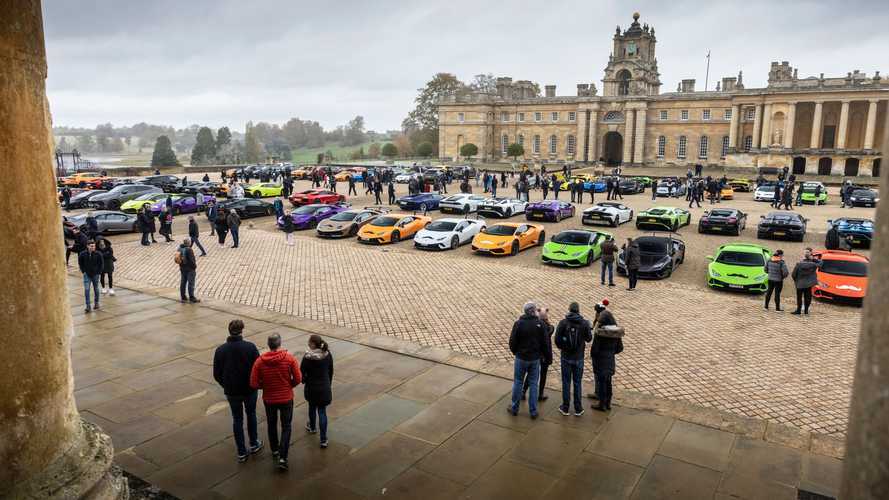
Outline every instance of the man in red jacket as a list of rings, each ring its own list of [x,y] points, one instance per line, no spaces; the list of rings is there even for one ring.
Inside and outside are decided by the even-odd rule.
[[[273,334],[268,337],[268,346],[270,351],[262,354],[255,362],[252,368],[250,378],[250,384],[253,389],[262,389],[264,406],[266,410],[269,442],[274,458],[277,462],[278,470],[288,470],[287,461],[293,410],[293,388],[301,383],[301,373],[297,362],[292,355],[281,347],[281,338],[279,334]],[[281,424],[281,434],[279,443],[277,424],[280,416]]]

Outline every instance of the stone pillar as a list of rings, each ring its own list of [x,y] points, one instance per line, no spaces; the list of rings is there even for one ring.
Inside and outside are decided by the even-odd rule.
[[[793,141],[795,130],[795,124],[796,102],[788,102],[788,113],[787,113],[783,145],[783,147],[789,149],[793,149]]]
[[[636,111],[636,117],[634,149],[634,163],[642,165],[644,161],[644,148],[647,114],[647,109],[640,109]]]
[[[590,113],[590,120],[588,134],[588,145],[589,143],[588,151],[589,161],[595,163],[599,161],[598,137],[598,108],[593,108]]]
[[[816,101],[815,105],[810,143],[810,149],[819,149],[821,145],[821,140],[822,132],[821,128],[822,122],[822,113],[823,103],[820,101]]]
[[[577,127],[574,158],[576,162],[587,161],[584,152],[586,151],[588,130],[587,119],[589,115],[589,111],[584,109],[579,109],[577,113],[576,113]]]
[[[740,105],[733,105],[731,111],[731,121],[729,137],[729,148],[738,148],[738,133],[740,118]]]
[[[841,101],[841,112],[838,127],[838,135],[836,144],[836,148],[841,150],[846,148],[848,125],[848,120],[850,101],[846,100]]]
[[[766,104],[765,103],[763,113],[760,146],[762,148],[768,149],[771,144],[771,104]]]
[[[7,376],[0,379],[0,498],[119,498],[128,496],[127,486],[118,473],[112,475],[113,448],[110,439],[96,427],[81,420],[74,404],[70,349],[73,328],[68,304],[60,212],[55,189],[50,119],[45,91],[46,65],[41,4],[38,0],[0,0],[0,12],[4,12],[0,30],[0,152],[4,165],[0,196],[12,209],[0,221],[0,234],[16,237],[3,249],[7,256],[0,265],[0,276],[21,278],[0,288],[0,321],[6,328],[0,362]]]
[[[760,146],[760,141],[762,126],[762,121],[763,107],[761,104],[757,104],[755,107],[754,125],[752,137],[752,148],[757,150]]]
[[[868,290],[863,310],[847,435],[843,481],[839,499],[881,500],[889,497],[889,403],[889,335],[889,316],[885,312],[889,306],[889,204],[883,203],[877,206],[875,233],[869,270]],[[884,167],[881,180],[880,192],[885,192],[889,187],[889,170]],[[889,151],[889,132],[883,138],[882,151]]]
[[[864,143],[864,149],[873,151],[877,110],[877,99],[871,99],[869,103]]]
[[[625,130],[623,142],[622,164],[629,164],[633,162],[632,154],[633,150],[634,122],[635,109],[627,109],[625,113]]]

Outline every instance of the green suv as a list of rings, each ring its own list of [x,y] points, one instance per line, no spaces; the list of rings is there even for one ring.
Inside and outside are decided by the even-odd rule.
[[[715,256],[706,256],[710,262],[708,266],[708,285],[712,288],[716,288],[763,293],[767,287],[767,275],[764,269],[765,264],[770,257],[771,253],[767,248],[755,244],[739,243],[731,243],[720,246],[717,250]]]

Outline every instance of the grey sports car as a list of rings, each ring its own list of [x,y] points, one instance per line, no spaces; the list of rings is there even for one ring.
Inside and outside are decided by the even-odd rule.
[[[85,229],[88,214],[91,212],[96,219],[98,231],[102,234],[128,233],[137,231],[136,225],[136,216],[117,211],[95,210],[95,211],[68,217],[63,217],[63,222],[66,236],[70,236],[72,228]]]
[[[106,193],[100,194],[90,198],[89,202],[89,206],[98,209],[116,210],[120,208],[123,203],[131,200],[148,193],[159,193],[163,192],[161,188],[153,186],[141,184],[126,184],[115,187]]]

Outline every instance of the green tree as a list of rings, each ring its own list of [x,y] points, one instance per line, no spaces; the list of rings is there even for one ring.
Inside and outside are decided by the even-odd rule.
[[[172,166],[179,166],[178,160],[174,152],[169,138],[165,135],[162,135],[157,138],[151,161],[151,166],[157,167]]]
[[[344,146],[352,146],[360,144],[365,141],[365,131],[364,118],[359,115],[350,121],[345,128],[344,133]]]
[[[218,129],[216,139],[216,149],[217,151],[224,146],[231,144],[232,135],[229,127],[225,126]]]
[[[381,152],[384,157],[390,158],[394,157],[398,154],[398,150],[394,144],[390,143],[386,143],[382,148]]]
[[[245,137],[245,161],[248,163],[257,163],[261,161],[263,156],[262,147],[256,135],[255,129],[252,121],[247,123]]]
[[[478,148],[475,144],[471,143],[467,143],[460,147],[460,155],[470,159],[474,156],[478,154]]]
[[[201,127],[198,132],[195,145],[192,150],[191,157],[191,165],[198,165],[211,164],[215,162],[217,149],[216,146],[216,140],[211,129],[207,127]]]
[[[517,143],[513,143],[508,146],[507,151],[507,155],[515,160],[520,156],[524,156],[524,149],[522,145]]]
[[[409,112],[408,117],[404,120],[402,125],[405,130],[425,129],[432,130],[438,130],[438,103],[442,98],[456,94],[467,87],[455,75],[447,73],[438,73],[422,89],[418,89],[419,93],[415,99],[415,108]]]
[[[433,151],[433,145],[429,142],[423,142],[419,144],[415,150],[416,154],[422,157],[428,157],[432,155]]]
[[[96,144],[91,134],[87,133],[78,137],[76,147],[80,153],[90,153],[95,152],[96,148]]]
[[[372,159],[375,159],[380,157],[381,153],[381,148],[379,144],[377,143],[373,143],[369,146],[368,153],[368,157]]]
[[[363,147],[353,151],[351,155],[351,159],[353,160],[357,160],[364,159],[365,155]]]

